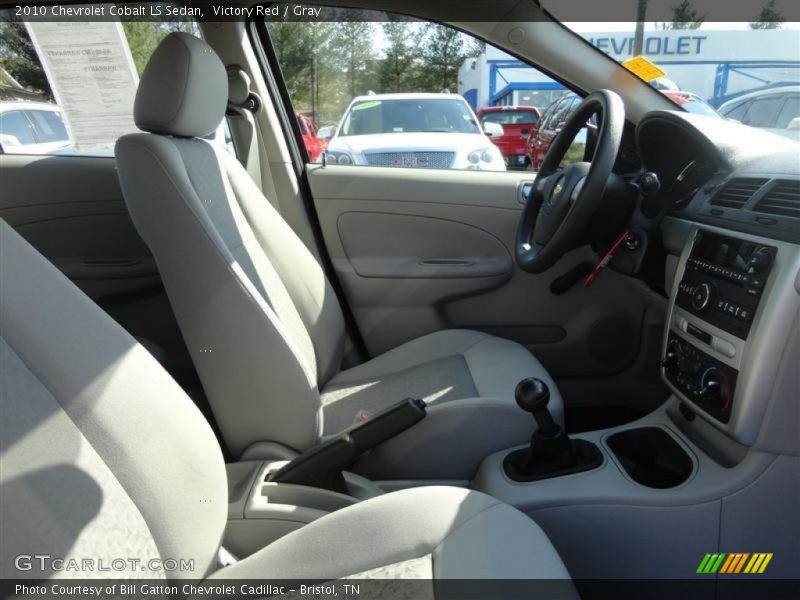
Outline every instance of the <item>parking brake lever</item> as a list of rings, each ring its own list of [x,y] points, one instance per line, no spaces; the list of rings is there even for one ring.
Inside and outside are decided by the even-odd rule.
[[[347,494],[347,488],[342,472],[356,461],[359,456],[413,426],[426,416],[426,406],[424,400],[408,398],[376,414],[367,420],[357,423],[333,437],[307,450],[279,469],[269,474],[267,480],[273,482],[298,484],[327,489]]]

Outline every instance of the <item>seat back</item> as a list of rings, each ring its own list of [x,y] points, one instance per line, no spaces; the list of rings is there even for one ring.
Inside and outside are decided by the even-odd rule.
[[[244,70],[234,64],[226,67],[228,76],[228,104],[226,115],[233,144],[239,161],[246,170],[254,182],[261,182],[261,172],[259,155],[264,151],[256,125],[253,110],[259,108],[250,89],[250,78]]]
[[[0,220],[0,473],[0,578],[95,577],[201,577],[217,568],[216,558],[227,517],[227,489],[225,467],[219,446],[205,418],[154,358],[3,221]],[[167,573],[148,561],[184,560],[176,571]],[[142,561],[135,567],[112,562],[119,559]],[[46,555],[64,562],[40,561],[36,555]],[[93,566],[86,568],[82,559],[90,559]],[[99,571],[101,561],[111,571]]]
[[[117,142],[116,157],[123,194],[135,226],[153,254],[185,340],[222,433],[235,457],[256,441],[272,441],[302,451],[318,441],[323,426],[318,388],[339,371],[344,343],[344,323],[340,307],[320,265],[268,201],[235,157],[201,138],[220,125],[227,103],[228,83],[224,65],[206,43],[185,33],[169,34],[154,53],[143,74],[136,97],[134,120],[139,128],[150,133],[126,135]]]

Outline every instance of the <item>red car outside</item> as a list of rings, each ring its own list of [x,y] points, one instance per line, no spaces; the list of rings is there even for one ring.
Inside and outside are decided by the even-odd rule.
[[[555,101],[545,109],[536,131],[531,134],[525,148],[528,154],[530,168],[538,171],[553,140],[570,115],[580,104],[582,99],[574,93],[568,93]]]
[[[492,137],[492,142],[500,149],[508,168],[527,168],[530,163],[526,150],[526,143],[530,135],[535,135],[541,114],[538,108],[531,106],[496,106],[492,107],[486,107],[478,111],[477,115],[482,127],[488,122],[498,123],[505,130],[502,136]]]
[[[327,146],[327,141],[319,138],[317,135],[317,128],[312,119],[300,113],[296,113],[296,116],[305,146],[309,156],[310,162],[315,163]]]

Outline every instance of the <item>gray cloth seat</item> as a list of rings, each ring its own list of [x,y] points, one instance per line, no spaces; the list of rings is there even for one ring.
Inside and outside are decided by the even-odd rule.
[[[185,566],[169,573],[169,578],[294,578],[311,579],[417,577],[429,580],[422,588],[433,598],[432,578],[569,578],[568,572],[542,530],[516,509],[486,495],[457,488],[418,488],[377,497],[324,517],[284,537],[251,556],[221,569],[218,556],[228,512],[226,473],[221,452],[211,428],[189,398],[143,347],[0,219],[0,506],[0,575],[3,579],[98,578],[164,578],[167,574],[150,561],[183,560]],[[75,570],[68,565],[108,565],[124,556],[123,569]],[[60,567],[52,561],[24,560],[25,555],[45,555],[64,561]]]
[[[511,440],[526,444],[533,428],[533,420],[520,410],[513,399],[515,385],[525,377],[536,376],[548,382],[550,389],[558,393],[555,383],[534,357],[518,344],[475,331],[465,330],[446,330],[417,338],[363,364],[339,373],[323,388],[321,397],[326,434],[338,431],[354,422],[360,410],[370,414],[394,400],[410,396],[425,399],[428,405],[428,417],[411,429],[376,449],[358,464],[359,473],[372,478],[413,479],[470,479],[483,458],[493,452],[509,447]],[[563,410],[559,397],[551,405],[555,417],[563,423]]]
[[[539,362],[523,346],[472,331],[444,331],[416,339],[354,368],[341,372],[346,333],[341,308],[321,266],[232,155],[201,138],[220,124],[227,104],[228,82],[224,65],[206,43],[185,33],[169,34],[153,55],[141,79],[135,103],[135,122],[145,133],[122,136],[115,150],[126,205],[140,234],[153,253],[170,300],[225,442],[235,457],[269,458],[277,446],[300,452],[353,422],[361,411],[374,412],[410,396],[425,396],[430,402],[429,418],[372,453],[356,470],[375,477],[470,479],[485,454],[527,441],[533,421],[516,408],[512,389],[521,378],[535,376],[545,379],[551,387],[551,406],[558,421],[563,419],[562,403],[556,386]]]

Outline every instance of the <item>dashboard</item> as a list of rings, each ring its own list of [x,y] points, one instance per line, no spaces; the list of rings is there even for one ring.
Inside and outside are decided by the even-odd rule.
[[[669,214],[697,222],[800,244],[800,145],[796,142],[728,120],[668,111],[656,111],[645,116],[637,127],[636,136],[637,147],[644,169],[657,174],[662,186],[653,202]]]
[[[800,144],[726,120],[659,110],[644,116],[636,130],[636,143],[643,170],[655,174],[661,186],[649,198],[651,219],[659,223],[667,258],[666,285],[669,297],[662,352],[661,375],[679,401],[684,416],[699,416],[741,444],[754,446],[772,400],[771,396],[787,360],[800,364],[800,358],[784,355],[798,333],[792,326],[800,316]]]

